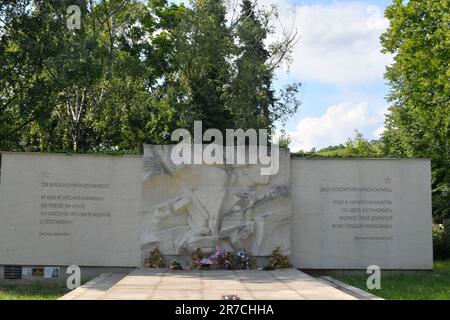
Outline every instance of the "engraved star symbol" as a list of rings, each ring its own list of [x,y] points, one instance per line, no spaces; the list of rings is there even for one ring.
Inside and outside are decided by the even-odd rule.
[[[385,184],[386,183],[387,184],[391,184],[392,178],[388,176],[384,179]]]
[[[44,171],[43,173],[42,171],[42,176],[45,180],[46,179],[50,178],[50,173],[48,171]]]

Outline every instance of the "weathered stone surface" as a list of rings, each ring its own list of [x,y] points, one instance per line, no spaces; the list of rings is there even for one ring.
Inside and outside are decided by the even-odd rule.
[[[140,262],[139,239],[139,224],[142,190],[141,183],[142,157],[118,157],[19,153],[3,153],[1,167],[0,202],[0,264],[40,265],[119,266],[138,266]]]
[[[145,146],[144,152],[143,215],[141,223],[141,246],[145,248],[158,245],[164,254],[173,255],[189,254],[198,248],[211,253],[217,244],[229,249],[247,249],[253,256],[268,256],[276,247],[280,247],[288,254],[290,246],[290,217],[291,213],[289,183],[289,171],[290,162],[288,150],[280,150],[280,170],[275,176],[261,176],[259,165],[188,165],[178,166],[173,164],[170,157],[171,146]]]
[[[261,271],[200,271],[196,272],[188,271],[175,271],[152,269],[140,269],[132,272],[121,280],[119,279],[105,292],[105,287],[110,285],[111,277],[100,277],[90,282],[91,285],[85,285],[64,296],[60,300],[183,300],[223,300],[225,295],[236,295],[242,300],[302,300],[309,299],[332,300],[356,300],[357,298],[338,289],[333,287],[332,283],[312,277],[298,270],[290,269],[273,272]],[[296,279],[306,279],[317,285],[303,287],[294,285]],[[288,273],[287,279],[283,273]]]
[[[432,269],[432,255],[430,162],[426,160],[308,160],[290,159],[288,150],[280,150],[280,170],[276,176],[262,176],[258,165],[174,165],[169,161],[171,148],[146,146],[144,157],[122,157],[16,153],[2,153],[0,184],[0,265],[47,266],[65,266],[73,264],[88,267],[132,267],[141,265],[142,257],[158,244],[165,256],[177,256],[181,262],[198,247],[210,253],[218,242],[228,251],[244,248],[262,262],[277,246],[289,254],[294,267],[320,269],[364,269],[373,264],[385,269]]]
[[[432,232],[430,160],[405,160],[373,159],[311,160],[291,159],[292,217],[292,234],[291,259],[295,267],[318,269],[365,269],[372,264],[384,269],[432,269]]]

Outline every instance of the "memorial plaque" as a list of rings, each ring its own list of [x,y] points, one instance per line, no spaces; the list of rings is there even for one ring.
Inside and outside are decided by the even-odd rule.
[[[291,164],[291,183],[293,208],[292,225],[292,260],[296,267],[318,269],[365,269],[370,265],[376,265],[385,269],[432,269],[432,234],[430,161],[426,160],[360,160],[308,160],[292,159]]]
[[[3,153],[2,174],[0,194],[0,264],[46,265],[115,266],[137,266],[139,262],[138,253],[138,224],[141,205],[141,157],[108,157],[52,155],[48,154],[25,154]]]

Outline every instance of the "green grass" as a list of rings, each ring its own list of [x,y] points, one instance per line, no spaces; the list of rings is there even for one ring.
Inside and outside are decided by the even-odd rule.
[[[8,281],[0,281],[0,300],[55,300],[69,292],[64,283],[48,283],[42,282],[28,283]]]
[[[319,156],[328,157],[343,157],[345,156],[344,151],[344,149],[339,149],[341,150],[324,151],[321,151],[317,153]]]
[[[337,279],[359,288],[370,292],[380,297],[391,300],[450,300],[450,260],[438,261],[434,263],[434,271],[429,273],[406,274],[400,275],[386,275],[381,277],[381,290],[367,290],[366,284],[367,276],[360,275],[356,276],[347,275],[333,276]]]

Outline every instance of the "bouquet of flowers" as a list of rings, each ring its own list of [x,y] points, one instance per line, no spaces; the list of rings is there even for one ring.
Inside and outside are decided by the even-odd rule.
[[[244,250],[239,250],[236,254],[240,261],[241,265],[241,269],[247,270],[251,269],[249,267],[249,262],[250,258],[246,251]]]
[[[227,295],[223,295],[223,299],[226,300],[240,300],[239,296],[233,294],[229,294]]]
[[[175,259],[173,259],[169,264],[169,269],[172,270],[183,270],[183,268],[181,264]]]
[[[224,252],[221,248],[217,243],[215,251],[209,258],[213,263],[214,264],[220,265],[222,261]]]
[[[212,260],[208,258],[198,258],[198,259],[194,261],[193,269],[209,269],[211,265],[213,265],[214,264]]]
[[[233,258],[231,253],[230,252],[226,252],[228,253],[225,253],[222,259],[222,265],[223,269],[227,270],[231,270],[233,268],[233,264],[232,262]]]

